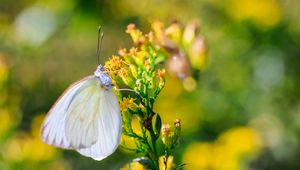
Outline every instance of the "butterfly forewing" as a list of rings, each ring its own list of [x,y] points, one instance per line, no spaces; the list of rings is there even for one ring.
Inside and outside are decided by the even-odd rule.
[[[93,77],[94,76],[89,76],[78,81],[69,86],[60,97],[56,102],[47,115],[44,122],[42,126],[41,136],[43,141],[47,144],[66,149],[71,148],[70,142],[67,140],[65,132],[65,122],[67,110],[70,104],[73,99],[77,94],[80,88],[87,85],[89,82]]]
[[[84,89],[80,90],[78,94],[74,97],[67,111],[66,116],[65,130],[67,139],[70,143],[73,148],[85,148],[95,144],[99,136],[97,127],[99,122],[95,121],[97,116],[99,113],[99,102],[101,97],[99,93],[103,90],[99,84],[99,80],[96,78],[94,78],[89,80],[89,81]]]

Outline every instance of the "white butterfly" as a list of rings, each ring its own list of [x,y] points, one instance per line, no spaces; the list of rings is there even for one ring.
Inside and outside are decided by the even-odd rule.
[[[103,67],[99,65],[93,75],[87,77],[74,83],[63,93],[50,110],[42,125],[41,136],[43,141],[47,144],[66,149],[73,149],[85,156],[90,157],[96,160],[101,160],[113,153],[116,149],[119,143],[122,130],[122,123],[118,100],[112,89],[112,81],[109,75],[105,72]]]

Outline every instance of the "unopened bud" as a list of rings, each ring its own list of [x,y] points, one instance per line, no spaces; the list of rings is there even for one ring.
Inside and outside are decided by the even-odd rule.
[[[150,59],[146,60],[144,65],[146,69],[146,71],[149,71],[151,69],[151,65],[149,60]]]
[[[166,35],[171,39],[177,43],[179,43],[181,40],[181,35],[182,33],[179,23],[175,21],[175,22],[172,23],[165,31]]]
[[[179,119],[176,119],[174,122],[175,129],[174,134],[175,132],[175,137],[176,143],[180,135],[181,131],[181,123]]]
[[[190,65],[188,60],[184,54],[182,53],[175,53],[168,59],[167,64],[167,66],[168,72],[177,77],[181,79],[183,79],[189,76],[190,76]]]
[[[162,135],[164,136],[168,136],[170,133],[170,125],[168,124],[163,124],[161,130]]]
[[[172,137],[173,135],[171,133],[171,128],[169,124],[163,124],[161,129],[162,141],[166,147],[169,147],[167,148],[171,147],[172,143]]]
[[[133,77],[136,79],[138,75],[136,66],[132,65],[130,65],[129,68]]]
[[[194,40],[199,28],[199,24],[197,20],[194,20],[190,22],[185,28],[183,35],[183,42],[185,46],[189,46],[193,41]]]
[[[132,39],[134,44],[138,44],[141,38],[142,36],[143,38],[143,36],[142,32],[138,29],[136,28],[134,24],[129,24],[127,27],[126,33],[129,33]]]
[[[189,58],[190,56],[191,65],[195,68],[199,69],[203,69],[206,65],[207,61],[207,49],[208,49],[205,41],[203,37],[197,37],[193,43],[190,49],[190,53]]]
[[[175,128],[180,128],[181,127],[181,123],[180,119],[175,119],[174,124]]]
[[[165,37],[164,30],[163,32],[164,27],[163,23],[159,21],[156,21],[152,23],[152,29],[154,32],[156,38],[158,42],[158,43],[163,44],[164,44]]]
[[[159,78],[163,78],[165,74],[165,69],[158,69],[157,74],[157,75]]]
[[[121,56],[125,56],[127,51],[127,49],[125,48],[120,48],[118,52],[119,55]]]

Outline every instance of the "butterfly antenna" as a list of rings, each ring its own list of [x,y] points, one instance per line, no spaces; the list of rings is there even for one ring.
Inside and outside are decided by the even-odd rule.
[[[97,56],[98,66],[100,63],[100,55],[102,44],[103,37],[104,35],[102,31],[101,33],[102,28],[103,27],[99,26],[98,31],[98,36],[97,51]]]

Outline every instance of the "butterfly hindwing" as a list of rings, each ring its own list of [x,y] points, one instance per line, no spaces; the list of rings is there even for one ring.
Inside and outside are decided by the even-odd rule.
[[[111,89],[104,89],[100,91],[100,96],[98,112],[99,112],[96,117],[95,121],[99,122],[97,127],[99,135],[96,143],[90,147],[86,148],[83,148],[76,150],[80,153],[88,157],[91,157],[96,160],[100,160],[106,157],[115,151],[119,143],[120,138],[122,129],[121,115],[120,112],[117,97]]]

